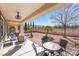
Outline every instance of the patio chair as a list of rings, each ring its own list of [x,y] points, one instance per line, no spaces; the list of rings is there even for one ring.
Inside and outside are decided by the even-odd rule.
[[[76,56],[79,56],[79,53],[77,53]]]
[[[59,44],[61,47],[62,48],[57,51],[59,54],[59,55],[63,56],[62,55],[63,50],[65,53],[68,42],[67,40],[61,39],[60,42],[60,44]]]
[[[34,43],[32,43],[32,46],[35,52],[36,56],[48,56],[47,52],[46,54],[45,51],[43,51],[37,52],[37,51],[36,47]]]
[[[68,43],[68,41],[66,40],[61,39],[60,42],[60,46],[65,49],[66,49],[66,47]]]
[[[15,34],[17,38],[19,35],[19,33],[15,32],[14,34]]]

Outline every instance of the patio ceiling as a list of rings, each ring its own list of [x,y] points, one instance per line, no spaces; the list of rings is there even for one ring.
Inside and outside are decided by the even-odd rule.
[[[40,4],[42,3],[0,3],[0,9],[2,13],[6,20],[10,20],[11,22],[11,20],[16,21],[21,21],[26,17],[32,13],[39,8],[44,5],[44,3]],[[21,19],[17,19],[15,18],[17,10],[18,11],[19,11],[21,16],[23,17]]]
[[[1,3],[0,5],[0,9],[3,15],[7,21],[14,22],[12,21],[17,22],[15,21],[20,22],[24,22],[24,21],[29,19],[33,19],[47,13],[55,10],[63,7],[68,5],[70,4],[64,3]],[[15,16],[17,11],[19,11],[21,16],[23,17],[20,19],[15,19]]]

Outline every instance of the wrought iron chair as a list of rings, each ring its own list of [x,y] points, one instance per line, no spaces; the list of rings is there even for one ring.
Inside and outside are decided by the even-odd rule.
[[[32,46],[36,54],[36,56],[48,56],[47,52],[46,54],[45,51],[43,51],[37,52],[37,51],[36,47],[34,43],[32,43]]]
[[[63,56],[62,55],[63,50],[65,53],[68,42],[67,40],[61,39],[60,42],[60,44],[59,44],[61,47],[62,48],[57,51],[59,54],[59,55]]]

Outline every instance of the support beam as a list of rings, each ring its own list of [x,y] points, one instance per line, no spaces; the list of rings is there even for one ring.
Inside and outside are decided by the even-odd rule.
[[[21,21],[22,22],[23,22],[28,19],[29,19],[42,12],[58,4],[56,3],[48,3],[44,5],[35,11],[30,15],[28,17],[24,17],[26,18]]]
[[[64,8],[66,6],[71,5],[68,3],[48,3],[44,5],[31,14],[27,17],[24,18],[26,19],[24,19],[20,22],[24,22],[26,20],[31,20],[40,16],[48,13],[54,11],[58,9]]]

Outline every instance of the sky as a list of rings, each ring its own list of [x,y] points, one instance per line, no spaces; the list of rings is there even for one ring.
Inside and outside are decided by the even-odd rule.
[[[55,12],[61,12],[63,10],[61,9],[57,10],[56,10],[48,13],[39,17],[30,21],[33,22],[34,22],[35,25],[41,25],[48,26],[46,25],[51,26],[53,26],[57,24],[59,23],[55,23],[53,22],[52,24],[52,20],[56,20],[54,19],[50,19],[50,18],[52,15],[57,16]],[[79,4],[73,4],[73,6],[77,6],[78,8]],[[79,11],[75,12],[72,13],[74,14],[79,13]]]

